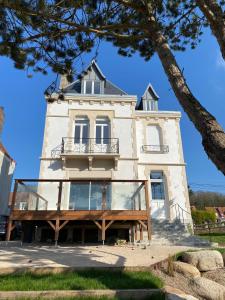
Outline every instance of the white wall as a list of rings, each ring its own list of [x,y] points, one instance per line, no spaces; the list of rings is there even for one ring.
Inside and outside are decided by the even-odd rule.
[[[174,211],[170,209],[170,204],[173,202],[179,203],[182,208],[189,210],[189,205],[186,187],[186,179],[179,125],[179,121],[180,113],[171,112],[162,112],[158,111],[156,116],[154,112],[150,112],[143,114],[134,111],[134,103],[132,103],[131,98],[122,96],[114,97],[109,101],[109,98],[99,97],[75,96],[73,100],[54,102],[48,104],[43,148],[40,171],[40,178],[47,179],[91,178],[131,179],[149,179],[149,171],[146,173],[146,168],[166,171],[167,190],[166,209],[167,209],[166,216],[171,219],[175,218]],[[102,112],[112,112],[114,116],[111,121],[112,135],[115,138],[119,138],[120,157],[118,159],[118,165],[116,170],[113,162],[111,169],[107,169],[111,164],[104,162],[107,167],[104,171],[104,165],[101,163],[90,171],[87,167],[83,170],[79,170],[79,165],[68,164],[69,168],[63,166],[63,162],[59,159],[52,160],[51,155],[51,151],[61,143],[62,137],[67,137],[71,136],[71,126],[70,111],[75,110],[83,111],[86,116],[91,110]],[[159,124],[163,135],[163,144],[169,146],[169,153],[144,153],[142,147],[147,142],[146,131],[146,124]],[[133,186],[124,188],[121,186],[117,188],[113,187],[112,209],[119,207],[122,209],[128,208],[125,200],[121,201],[121,195],[128,196],[128,192],[132,193]],[[47,189],[47,185],[41,184],[38,191],[49,201],[48,209],[56,209],[58,186],[53,184]],[[68,209],[69,190],[70,190],[69,184],[64,184],[63,191],[62,208]]]
[[[11,186],[13,174],[15,167],[15,162],[14,162],[8,158],[5,154],[0,151],[0,215],[8,215],[9,213],[8,205],[9,197]]]

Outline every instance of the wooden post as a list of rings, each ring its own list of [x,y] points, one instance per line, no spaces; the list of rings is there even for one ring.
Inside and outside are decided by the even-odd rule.
[[[12,222],[13,222],[11,218],[11,216],[13,212],[15,206],[16,196],[17,191],[18,187],[18,182],[16,179],[14,186],[13,194],[12,199],[10,210],[10,214],[8,223],[7,227],[6,236],[6,241],[10,241],[10,239],[12,228]]]
[[[142,242],[143,238],[143,227],[140,223],[139,225],[140,231],[140,239]]]
[[[59,233],[60,221],[58,217],[56,220],[55,229],[55,245],[56,247],[58,243]]]
[[[103,219],[102,222],[102,242],[104,246],[105,240],[105,219]]]
[[[61,207],[61,203],[62,193],[62,188],[63,182],[61,181],[60,180],[59,185],[58,198],[57,207],[57,211],[60,211]]]
[[[138,240],[137,233],[137,222],[135,222],[135,229],[134,229],[135,231],[134,238],[136,242]]]
[[[147,219],[147,226],[148,236],[148,240],[151,240],[151,217],[150,204],[149,195],[148,180],[145,180],[145,197],[146,203]]]
[[[86,228],[82,227],[82,244],[86,243],[85,242],[85,229]]]

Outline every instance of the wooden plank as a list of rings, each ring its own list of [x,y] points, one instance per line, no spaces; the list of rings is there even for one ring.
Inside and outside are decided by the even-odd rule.
[[[69,221],[70,220],[68,220],[64,221],[59,227],[59,231],[60,230],[65,226],[66,226]]]
[[[47,222],[51,227],[55,232],[55,227],[53,223],[51,222],[53,221],[48,220]]]
[[[94,220],[93,221],[100,230],[102,230],[102,228],[98,221]]]
[[[110,220],[120,220],[124,221],[135,220],[147,220],[147,211],[119,210],[106,210],[74,211],[59,211],[61,212],[53,211],[26,211],[14,210],[11,215],[11,219],[19,221],[24,220],[55,220],[58,218],[63,221],[66,220],[103,220],[101,219]]]
[[[147,226],[148,236],[148,240],[151,240],[151,215],[150,206],[149,193],[148,182],[146,179],[145,184],[145,196],[146,204],[147,220]]]
[[[143,221],[139,220],[138,221],[142,226],[143,227],[147,230],[147,226]]]
[[[106,225],[105,230],[107,230],[114,222],[114,220],[112,220]]]

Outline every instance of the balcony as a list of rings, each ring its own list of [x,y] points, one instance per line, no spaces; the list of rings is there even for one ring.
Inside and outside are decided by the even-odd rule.
[[[89,163],[89,170],[93,169],[92,168],[92,163],[93,159],[114,159],[115,163],[115,169],[117,169],[117,166],[119,154],[119,138],[84,138],[77,140],[73,137],[64,137],[61,144],[52,150],[51,155],[54,158],[60,157],[64,160],[74,158],[87,158]]]
[[[169,151],[169,146],[167,145],[143,145],[142,147],[142,151],[145,153],[157,153],[161,154],[164,153],[168,153]]]

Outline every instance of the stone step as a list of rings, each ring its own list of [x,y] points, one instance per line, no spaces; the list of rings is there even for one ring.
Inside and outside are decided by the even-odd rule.
[[[0,248],[9,247],[22,247],[22,241],[0,241]]]

